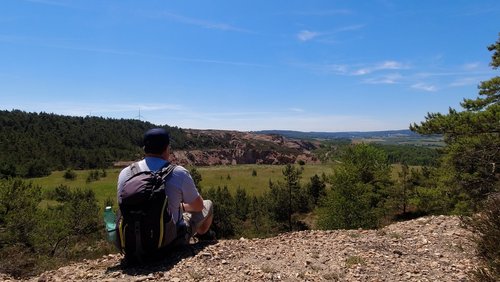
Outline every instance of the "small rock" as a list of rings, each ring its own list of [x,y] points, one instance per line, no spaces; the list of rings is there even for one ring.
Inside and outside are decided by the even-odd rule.
[[[140,282],[145,281],[149,279],[147,276],[139,276],[141,277],[137,277],[134,281],[135,282]]]
[[[398,250],[394,250],[393,253],[399,256],[402,256],[404,254],[402,252]]]

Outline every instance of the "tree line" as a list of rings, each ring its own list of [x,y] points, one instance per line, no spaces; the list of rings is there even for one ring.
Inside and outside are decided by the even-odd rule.
[[[228,132],[216,136],[199,132],[188,132],[183,129],[166,125],[160,126],[139,120],[125,119],[114,119],[90,116],[84,117],[65,116],[48,113],[30,113],[18,110],[6,111],[0,111],[0,167],[0,178],[17,177],[23,177],[28,178],[45,176],[54,170],[79,169],[100,169],[110,167],[114,162],[122,160],[135,160],[140,158],[143,154],[141,147],[144,132],[148,129],[155,127],[163,127],[169,132],[171,139],[171,146],[173,150],[208,149],[215,149],[234,148],[231,141],[232,135]],[[271,142],[256,140],[251,140],[251,148],[271,150],[286,153],[299,153],[296,149],[279,146]]]
[[[0,178],[15,177],[35,177],[48,175],[52,170],[105,168],[111,166],[113,162],[120,160],[134,160],[142,155],[141,144],[143,135],[146,130],[157,126],[150,123],[137,120],[125,119],[113,119],[89,116],[85,117],[79,117],[65,116],[47,113],[30,113],[18,110],[11,111],[0,111],[0,169]],[[176,127],[162,126],[170,132],[172,147],[180,149],[199,144],[203,144],[204,140],[193,139],[188,142],[184,131]]]
[[[388,160],[391,164],[404,164],[412,166],[437,166],[439,163],[439,159],[442,154],[442,148],[435,148],[413,145],[392,145],[386,144],[370,143],[375,147],[383,151],[387,154]],[[331,139],[333,140],[322,141],[318,148],[314,150],[315,155],[323,162],[341,161],[342,158],[347,152],[353,141],[349,139]]]

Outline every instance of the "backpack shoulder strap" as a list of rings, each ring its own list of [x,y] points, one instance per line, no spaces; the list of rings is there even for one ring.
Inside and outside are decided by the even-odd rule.
[[[141,171],[139,166],[138,162],[135,162],[130,165],[131,175],[134,175],[140,172]]]
[[[177,165],[169,163],[168,165],[164,167],[160,170],[159,175],[165,180],[174,170]]]

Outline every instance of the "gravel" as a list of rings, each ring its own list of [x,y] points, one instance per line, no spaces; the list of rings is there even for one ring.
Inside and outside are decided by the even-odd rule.
[[[125,268],[120,264],[122,256],[118,254],[111,254],[96,260],[87,260],[44,273],[37,277],[31,277],[28,281],[168,281],[176,282],[185,281],[434,281],[470,281],[469,273],[478,265],[470,232],[462,228],[458,218],[447,216],[432,216],[404,222],[395,223],[379,230],[350,230],[318,231],[314,230],[286,233],[271,238],[257,239],[222,240],[211,244],[192,244],[190,248],[174,251],[163,261],[141,267]],[[17,281],[6,275],[0,273],[0,281]]]

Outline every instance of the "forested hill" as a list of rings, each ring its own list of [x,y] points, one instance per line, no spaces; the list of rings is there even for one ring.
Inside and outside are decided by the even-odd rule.
[[[51,170],[73,168],[92,168],[105,167],[117,160],[131,160],[137,158],[141,153],[140,147],[145,130],[154,126],[150,123],[136,120],[116,119],[108,119],[97,117],[75,117],[44,113],[29,113],[17,110],[0,112],[0,177],[11,176],[22,176],[31,177],[46,174]],[[180,128],[164,126],[172,133],[172,146],[185,146],[184,138],[185,134]]]
[[[44,113],[29,113],[18,110],[0,112],[0,179],[11,176],[34,177],[47,175],[54,170],[106,168],[118,161],[131,161],[142,157],[142,138],[145,131],[157,125],[137,120],[125,119],[113,119],[97,117],[75,117]],[[183,165],[204,165],[242,163],[253,163],[276,164],[294,163],[298,160],[309,162],[317,161],[310,152],[317,145],[304,141],[291,141],[276,135],[264,135],[232,131],[183,129],[164,125],[171,135],[171,145],[174,151],[171,160]]]

